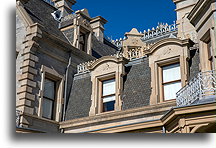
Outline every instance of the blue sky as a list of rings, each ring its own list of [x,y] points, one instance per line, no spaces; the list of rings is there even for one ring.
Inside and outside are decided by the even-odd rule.
[[[175,6],[172,0],[116,0],[77,0],[77,3],[71,8],[76,11],[80,9],[87,8],[91,17],[94,17],[99,15],[103,17],[108,20],[108,22],[105,26],[105,35],[106,35],[113,38],[114,39],[119,39],[120,37],[124,37],[125,32],[129,32],[134,27],[138,29],[138,31],[143,31],[157,26],[158,22],[161,22],[171,24],[176,20]]]

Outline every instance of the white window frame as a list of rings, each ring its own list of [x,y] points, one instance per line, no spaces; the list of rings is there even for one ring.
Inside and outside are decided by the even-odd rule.
[[[163,99],[164,101],[168,101],[171,100],[176,99],[176,97],[172,98],[168,98],[168,100],[165,95],[166,95],[165,90],[165,86],[170,85],[170,84],[173,85],[180,82],[180,86],[181,84],[181,74],[180,63],[173,63],[175,64],[171,64],[164,66],[161,67],[162,73],[162,80],[163,94]],[[176,66],[174,65],[178,65],[179,69],[178,67],[179,71],[179,78],[175,78],[172,80],[166,80],[165,82],[164,77],[164,68],[168,67],[169,66]],[[182,86],[179,88],[180,89]],[[176,92],[175,93],[176,95]]]
[[[157,81],[156,86],[157,90],[156,90],[158,94],[157,101],[157,103],[161,103],[169,101],[173,101],[176,99],[174,98],[169,100],[165,100],[164,96],[163,83],[163,74],[162,67],[164,67],[170,65],[179,63],[180,65],[180,70],[181,82],[181,86],[182,88],[185,84],[183,83],[185,83],[185,79],[183,71],[184,67],[185,66],[181,65],[185,63],[182,63],[180,57],[178,56],[174,57],[172,57],[172,58],[159,61],[158,61],[154,64],[156,64],[156,75]]]

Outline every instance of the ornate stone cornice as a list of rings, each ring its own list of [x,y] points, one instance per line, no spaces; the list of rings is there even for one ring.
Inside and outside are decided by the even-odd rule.
[[[182,46],[184,46],[192,42],[188,39],[181,40],[176,38],[165,38],[167,39],[163,39],[155,43],[148,49],[146,53],[149,54],[153,53],[153,52],[163,45],[170,44],[176,44]]]

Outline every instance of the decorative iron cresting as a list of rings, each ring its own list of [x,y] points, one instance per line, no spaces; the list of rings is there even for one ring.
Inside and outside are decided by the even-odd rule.
[[[127,39],[126,37],[114,40],[111,38],[107,36],[104,36],[104,38],[114,45],[120,49],[120,47],[121,49],[123,45],[123,41]]]
[[[146,31],[145,29],[143,33],[145,35],[141,38],[144,42],[146,40],[160,36],[162,36],[168,33],[175,32],[177,31],[177,27],[175,21],[174,22],[174,23],[170,25],[163,23],[158,23],[158,25],[155,29],[154,26],[151,30],[149,29]]]
[[[214,69],[213,71],[209,71],[203,72],[198,73],[197,76],[192,79],[186,86],[179,90],[176,94],[176,98],[177,106],[185,106],[193,104],[198,101],[202,99],[204,99],[209,96],[216,97],[216,72]]]

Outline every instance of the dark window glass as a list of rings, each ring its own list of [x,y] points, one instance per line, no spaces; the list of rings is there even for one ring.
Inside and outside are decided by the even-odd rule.
[[[115,100],[114,101],[110,101],[110,102],[103,103],[103,112],[112,111],[114,110]]]
[[[86,43],[86,39],[84,38],[86,38],[84,33],[80,33],[80,50],[84,51],[85,53],[86,49],[85,51]]]
[[[44,86],[43,104],[42,106],[43,108],[42,117],[49,119],[53,119],[53,114],[54,110],[53,112],[55,97],[55,82],[51,80],[47,79],[45,79]]]

